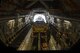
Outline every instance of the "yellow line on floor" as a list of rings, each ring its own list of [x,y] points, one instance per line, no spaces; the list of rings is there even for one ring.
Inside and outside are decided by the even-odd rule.
[[[18,49],[19,50],[28,50],[29,49],[28,46],[30,42],[28,41],[30,41],[30,37],[32,32],[32,28],[31,28],[25,38],[22,42]]]

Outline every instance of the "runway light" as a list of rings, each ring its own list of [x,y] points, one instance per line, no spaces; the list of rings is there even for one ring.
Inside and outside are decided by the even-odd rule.
[[[34,17],[33,22],[40,21],[44,21],[46,24],[46,20],[45,15],[41,14],[36,14]]]

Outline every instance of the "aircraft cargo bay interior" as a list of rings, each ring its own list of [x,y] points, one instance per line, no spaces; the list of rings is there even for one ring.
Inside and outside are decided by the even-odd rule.
[[[44,50],[42,51],[48,50],[46,51],[55,50],[68,50],[72,48],[72,47],[78,43],[79,43],[80,37],[80,3],[79,5],[80,1],[78,0],[1,0],[0,5],[0,44],[1,44],[8,48],[9,47],[13,48],[18,51],[30,51],[32,50],[37,51],[35,50],[39,51]]]

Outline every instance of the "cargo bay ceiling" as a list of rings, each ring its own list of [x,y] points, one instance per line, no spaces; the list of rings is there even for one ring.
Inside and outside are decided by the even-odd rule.
[[[3,17],[12,16],[16,16],[18,14],[23,15],[27,14],[32,10],[37,8],[41,8],[46,10],[49,11],[50,14],[57,15],[61,15],[59,16],[63,15],[61,16],[66,16],[79,17],[80,11],[80,0],[1,0],[0,3],[0,18]]]

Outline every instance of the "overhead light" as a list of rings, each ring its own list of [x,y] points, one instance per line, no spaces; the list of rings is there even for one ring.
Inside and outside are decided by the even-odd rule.
[[[42,18],[46,24],[46,20],[45,15],[41,14],[36,14],[34,17],[33,22],[36,22],[38,18]]]

